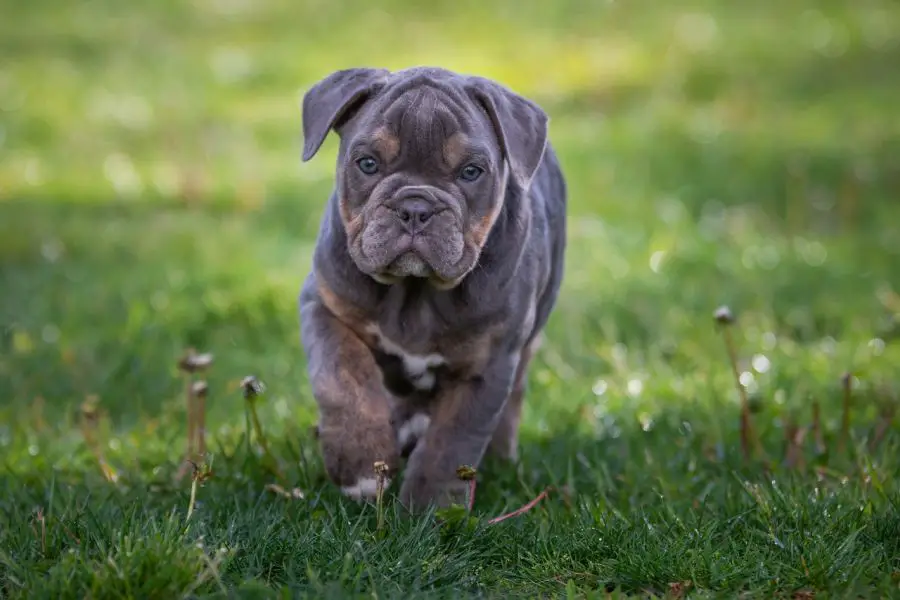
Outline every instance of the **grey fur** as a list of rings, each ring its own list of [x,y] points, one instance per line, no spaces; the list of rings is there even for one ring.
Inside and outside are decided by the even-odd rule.
[[[556,302],[563,274],[567,189],[557,157],[547,138],[548,117],[535,103],[492,81],[435,68],[420,67],[392,73],[379,69],[349,69],[331,74],[309,90],[303,100],[304,161],[314,157],[330,129],[340,136],[335,186],[324,212],[312,265],[299,296],[301,336],[313,392],[320,411],[319,435],[328,476],[346,491],[362,489],[360,482],[372,476],[372,462],[386,461],[395,476],[406,453],[410,454],[399,497],[413,509],[462,501],[463,486],[454,473],[460,464],[478,465],[488,447],[505,458],[516,459],[516,434],[530,356]],[[401,448],[397,437],[418,413],[431,417],[427,431]],[[359,159],[371,156],[379,172],[366,174]],[[485,170],[474,182],[466,180],[475,165]]]

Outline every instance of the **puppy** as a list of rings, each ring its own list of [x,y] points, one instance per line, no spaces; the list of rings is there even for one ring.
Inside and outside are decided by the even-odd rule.
[[[334,71],[307,91],[302,101],[303,161],[312,159],[332,129],[340,138],[334,185],[322,219],[311,268],[299,295],[300,333],[312,390],[319,409],[319,440],[328,476],[347,496],[373,498],[377,486],[372,464],[382,460],[388,467],[388,486],[407,458],[399,498],[411,511],[463,502],[466,487],[455,475],[459,465],[478,465],[487,451],[514,462],[517,458],[517,434],[530,361],[558,295],[565,263],[567,190],[560,165],[548,138],[548,116],[538,105],[494,81],[437,68],[418,67],[395,72],[372,67]]]

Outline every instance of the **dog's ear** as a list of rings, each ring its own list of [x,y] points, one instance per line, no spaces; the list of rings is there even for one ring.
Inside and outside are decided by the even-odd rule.
[[[342,121],[385,81],[389,73],[387,69],[363,68],[337,70],[318,82],[304,94],[302,105],[302,121],[304,142],[302,158],[304,162],[310,160],[317,152],[331,129],[339,126]]]
[[[502,150],[510,166],[512,177],[522,189],[527,189],[543,157],[546,148],[549,117],[536,103],[491,80],[472,76],[470,89],[473,96],[485,109],[492,122],[501,145]]]

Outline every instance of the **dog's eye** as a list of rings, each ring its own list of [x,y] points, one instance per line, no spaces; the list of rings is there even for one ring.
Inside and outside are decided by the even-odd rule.
[[[483,169],[474,165],[468,165],[463,168],[460,174],[460,178],[468,182],[472,182],[478,179],[483,172]]]
[[[369,157],[363,157],[357,161],[357,165],[362,172],[367,175],[374,175],[378,170],[378,164],[373,158]]]

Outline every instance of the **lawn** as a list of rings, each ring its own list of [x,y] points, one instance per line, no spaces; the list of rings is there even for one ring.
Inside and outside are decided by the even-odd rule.
[[[415,2],[351,3],[230,0],[82,1],[0,0],[0,389],[0,598],[550,597],[597,598],[620,594],[695,597],[887,597],[900,595],[900,360],[900,7],[893,0],[694,1]],[[531,371],[517,466],[487,462],[479,469],[472,519],[455,513],[409,518],[387,491],[382,509],[345,500],[327,483],[311,428],[317,419],[300,347],[296,301],[333,173],[334,135],[313,162],[300,164],[300,98],[304,89],[334,69],[354,65],[401,66],[434,64],[495,78],[544,105],[570,188],[570,238],[564,288]],[[214,355],[206,380],[207,471],[175,478],[183,463],[187,433],[185,378],[176,365],[188,347]],[[249,374],[266,384],[255,406],[270,452],[250,429],[240,380]],[[753,428],[750,457],[741,453],[741,390],[746,390]],[[550,493],[527,512],[497,523],[489,520],[525,505],[547,487]],[[714,312],[728,305],[736,322],[717,325]]]

